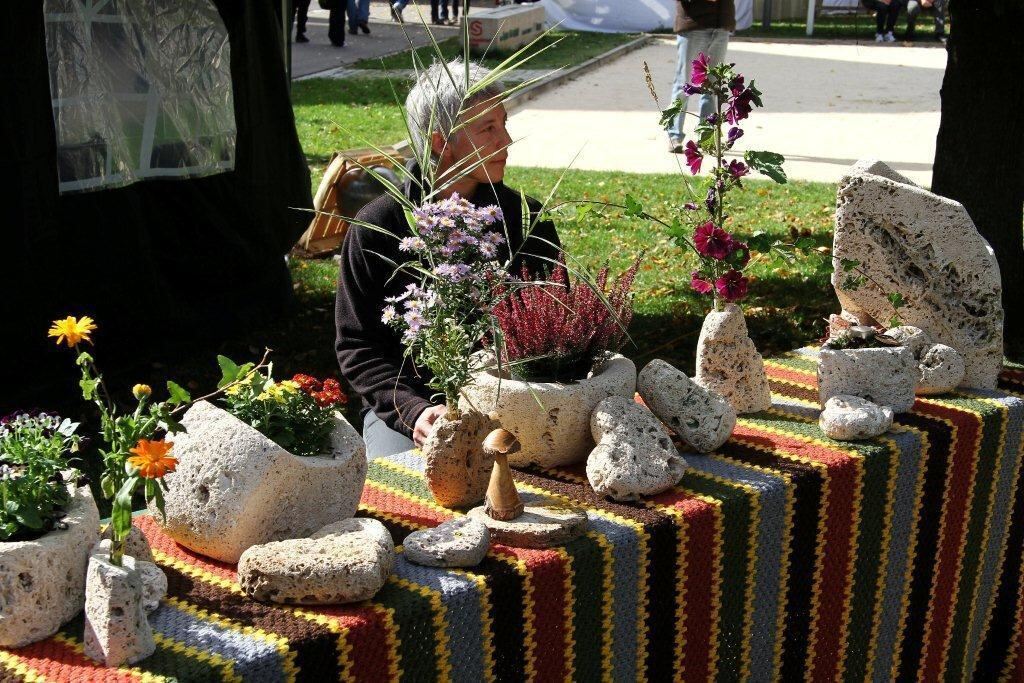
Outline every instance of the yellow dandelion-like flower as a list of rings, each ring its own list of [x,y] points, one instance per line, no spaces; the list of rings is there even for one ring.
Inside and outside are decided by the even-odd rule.
[[[83,341],[91,343],[90,335],[97,327],[91,317],[85,315],[80,319],[71,316],[61,320],[54,320],[48,332],[48,337],[56,337],[56,344],[66,343],[69,348],[74,348]]]

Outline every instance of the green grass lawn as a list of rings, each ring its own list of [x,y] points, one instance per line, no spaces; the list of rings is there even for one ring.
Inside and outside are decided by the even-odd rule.
[[[815,19],[813,38],[873,41],[875,33],[874,13],[860,7],[855,14],[822,15]],[[802,19],[798,20],[773,21],[768,29],[761,28],[761,17],[755,15],[755,24],[749,28],[736,33],[736,37],[785,38],[806,38],[806,21]],[[934,43],[935,37],[933,14],[924,11],[918,18],[916,25],[916,41],[925,44]],[[895,33],[898,39],[903,40],[906,28],[906,12],[902,11],[897,21]],[[947,13],[946,31],[948,35],[949,26]]]
[[[535,55],[522,67],[528,69],[555,69],[579,64],[618,46],[635,40],[639,34],[616,34],[556,31],[552,31],[543,35],[523,56]],[[355,68],[399,70],[412,69],[414,63],[410,51],[381,58],[361,60],[355,64]],[[438,47],[445,61],[462,56],[461,38],[449,38],[438,43]],[[480,61],[485,67],[494,68],[513,53],[492,50],[487,52]],[[420,63],[429,64],[438,57],[433,45],[416,49],[417,58]]]

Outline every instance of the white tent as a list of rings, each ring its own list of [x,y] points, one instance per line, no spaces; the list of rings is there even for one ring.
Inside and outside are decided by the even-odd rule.
[[[605,32],[643,32],[673,28],[677,0],[575,0],[540,0],[547,11],[549,25],[559,24],[560,29]],[[741,30],[750,26],[753,21],[753,0],[736,0],[737,29]]]

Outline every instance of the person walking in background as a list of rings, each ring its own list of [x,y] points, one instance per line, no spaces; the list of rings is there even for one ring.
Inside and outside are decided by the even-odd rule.
[[[402,14],[404,10],[409,4],[410,0],[395,0],[391,5],[391,15],[392,21],[398,22],[400,23],[404,21]]]
[[[308,17],[308,9],[312,0],[294,0],[293,5],[291,22],[295,25],[295,34],[294,43],[308,43],[309,39],[305,36]]]
[[[370,29],[368,24],[370,9],[370,0],[347,0],[347,6],[349,22],[349,34],[356,35],[360,30],[365,34],[370,34]]]
[[[934,16],[935,39],[943,43],[946,43],[945,22],[945,0],[909,0],[907,7],[907,24],[906,39],[912,42],[915,38],[915,32],[917,18],[922,10],[932,9]]]
[[[902,0],[862,0],[865,7],[869,10],[875,11],[876,25],[875,42],[895,42],[894,29],[903,4]]]
[[[448,17],[448,11],[447,0],[431,0],[431,23],[435,25],[443,25],[447,23]]]
[[[343,47],[345,43],[345,20],[347,7],[346,0],[336,0],[329,6],[328,27],[328,37],[331,44],[336,47]]]
[[[451,0],[451,8],[449,24],[454,25],[458,24],[459,11],[462,0]],[[445,3],[449,0],[444,0]]]
[[[735,0],[677,0],[675,27],[678,53],[675,77],[672,88],[671,101],[682,101],[684,108],[688,97],[683,88],[691,80],[691,63],[701,53],[707,56],[709,63],[716,64],[725,61],[729,35],[735,28]],[[684,115],[681,111],[666,128],[670,139],[669,152],[679,154],[683,153]],[[716,110],[716,104],[710,95],[701,95],[699,111],[702,120]]]

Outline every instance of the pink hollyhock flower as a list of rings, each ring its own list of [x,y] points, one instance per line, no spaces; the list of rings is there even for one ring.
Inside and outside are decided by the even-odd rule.
[[[748,285],[748,279],[739,271],[734,269],[727,272],[715,281],[715,287],[719,295],[723,297],[726,301],[736,301],[746,296]]]
[[[709,221],[696,229],[694,235],[694,245],[700,255],[713,258],[717,260],[723,260],[732,252],[732,237],[725,231],[715,226],[713,222]]]
[[[695,175],[699,173],[704,155],[702,154],[694,141],[691,140],[686,143],[684,150],[684,155],[686,159],[686,162],[692,174]]]
[[[728,260],[733,264],[735,268],[740,269],[744,268],[749,263],[750,257],[750,251],[748,245],[744,242],[733,240],[731,244],[732,249]]]
[[[702,52],[692,61],[691,68],[691,77],[690,82],[694,85],[700,87],[706,81],[709,64],[708,57]]]
[[[699,294],[710,294],[713,290],[713,286],[711,282],[701,278],[699,272],[695,270],[691,274],[691,288]]]
[[[734,125],[748,117],[752,110],[753,94],[749,88],[744,90],[738,95],[734,96],[729,99],[729,105],[726,111],[725,118],[729,123]]]
[[[732,160],[728,165],[727,169],[732,179],[738,181],[745,175],[749,174],[750,170],[748,166],[739,160]]]

